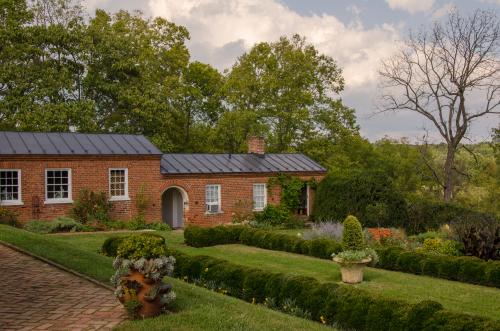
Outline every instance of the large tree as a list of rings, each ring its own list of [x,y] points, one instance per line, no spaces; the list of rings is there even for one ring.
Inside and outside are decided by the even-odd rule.
[[[307,43],[303,37],[295,35],[291,38],[283,37],[272,43],[263,42],[255,45],[251,50],[240,57],[228,75],[225,88],[229,109],[234,112],[249,111],[256,113],[255,119],[261,124],[267,126],[267,140],[269,149],[278,152],[290,151],[296,149],[303,142],[315,136],[346,128],[356,131],[353,111],[343,105],[336,97],[344,86],[341,70],[332,58],[317,51],[313,45]]]
[[[382,110],[387,111],[410,111],[420,114],[429,120],[447,145],[446,158],[441,172],[435,171],[436,179],[442,187],[444,200],[449,201],[453,198],[454,181],[457,171],[455,164],[455,156],[470,128],[471,122],[477,118],[491,114],[499,114],[500,94],[500,63],[499,59],[500,41],[500,28],[498,18],[494,12],[478,10],[471,15],[464,17],[454,8],[445,21],[435,23],[431,29],[423,29],[417,33],[411,33],[402,46],[399,52],[391,58],[383,62],[380,74],[383,80]]]

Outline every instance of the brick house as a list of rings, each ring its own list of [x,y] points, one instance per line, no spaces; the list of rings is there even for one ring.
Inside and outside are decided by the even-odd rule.
[[[160,221],[170,224],[174,229],[190,224],[209,226],[231,222],[234,214],[261,210],[268,204],[280,204],[280,187],[268,187],[269,179],[283,172],[307,181],[314,179],[319,182],[325,175],[325,169],[302,154],[274,154],[264,153],[264,140],[256,138],[249,139],[249,154],[163,154],[142,135],[56,133],[0,132],[0,206],[17,212],[19,221],[24,222],[33,219],[47,220],[68,214],[80,191],[86,189],[98,192],[106,192],[112,205],[111,218],[127,220],[137,215],[136,201],[140,193],[148,202],[146,217],[148,222]],[[304,184],[302,195],[302,207],[296,212],[307,217],[311,212],[314,189]]]

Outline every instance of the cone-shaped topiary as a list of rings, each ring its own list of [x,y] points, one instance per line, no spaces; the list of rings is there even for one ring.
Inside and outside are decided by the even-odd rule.
[[[342,246],[344,251],[353,251],[362,250],[365,248],[364,244],[364,240],[362,228],[361,224],[355,216],[350,215],[346,217],[343,223],[343,229]]]

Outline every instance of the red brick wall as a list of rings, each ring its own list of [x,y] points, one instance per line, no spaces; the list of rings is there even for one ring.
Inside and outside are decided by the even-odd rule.
[[[102,191],[108,193],[109,181],[108,176],[109,168],[128,168],[129,195],[130,200],[112,202],[112,217],[116,219],[127,220],[137,215],[136,204],[136,195],[142,185],[145,189],[145,195],[149,198],[150,206],[147,210],[145,218],[149,221],[161,220],[161,203],[159,189],[162,178],[160,174],[160,158],[151,156],[129,157],[118,156],[114,157],[100,156],[60,157],[56,156],[42,157],[22,156],[24,157],[0,157],[0,169],[21,169],[22,206],[4,206],[19,213],[18,219],[22,222],[33,219],[33,206],[34,200],[38,199],[40,208],[39,219],[52,219],[58,216],[67,215],[72,207],[72,203],[54,204],[45,204],[45,168],[72,168],[72,199],[76,200],[80,191],[85,188],[97,192]]]
[[[231,222],[234,213],[245,211],[250,212],[252,208],[253,186],[254,183],[267,183],[272,174],[223,174],[221,175],[165,175],[160,189],[162,193],[171,186],[176,186],[182,188],[188,194],[188,202],[185,206],[184,215],[184,225],[213,226]],[[221,184],[221,206],[222,212],[217,214],[207,214],[205,203],[205,186],[212,184]],[[279,204],[280,200],[280,190],[279,186],[275,185],[268,188],[267,204]],[[306,176],[297,174],[302,180],[308,180],[314,177],[319,182],[324,176],[324,174],[319,173]],[[312,205],[314,193],[310,188],[310,207],[312,210]]]

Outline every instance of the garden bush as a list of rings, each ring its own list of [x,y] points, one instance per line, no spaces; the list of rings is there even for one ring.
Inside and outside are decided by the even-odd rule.
[[[500,260],[500,221],[491,216],[480,214],[466,214],[464,215],[458,216],[452,221],[451,226],[452,229],[464,246],[464,250],[466,254],[478,257],[484,259],[491,259]]]
[[[276,227],[283,228],[300,228],[304,227],[304,223],[293,215],[289,208],[284,205],[267,205],[263,211],[254,212],[250,223],[253,227],[262,228]]]
[[[167,249],[165,240],[162,236],[147,234],[135,234],[124,238],[124,240],[120,242],[117,248],[117,256],[124,259],[135,260],[142,258],[148,259],[152,259],[167,255]]]
[[[231,263],[221,259],[205,256],[190,256],[176,251],[172,252],[177,262],[174,276],[205,287],[255,303],[261,303],[269,307],[299,316],[306,317],[325,324],[331,324],[344,329],[369,330],[466,330],[470,331],[499,330],[500,322],[478,317],[445,311],[439,303],[426,301],[415,304],[373,295],[361,289],[333,283],[321,283],[313,278],[274,273]]]
[[[348,215],[353,215],[359,218],[362,222],[364,227],[399,227],[403,226],[407,223],[408,219],[406,202],[403,195],[396,189],[389,177],[382,173],[378,172],[363,170],[365,171],[351,171],[347,173],[340,173],[330,174],[319,183],[315,196],[313,214],[314,220],[335,219],[343,219]]]
[[[84,225],[71,218],[67,217],[59,217],[53,220],[49,221],[34,220],[25,224],[24,229],[32,232],[41,233],[72,232],[91,231],[95,230],[93,228],[87,225]]]
[[[13,226],[18,226],[17,219],[18,214],[1,206],[0,207],[0,224],[3,224]]]
[[[71,210],[71,215],[77,220],[83,224],[89,224],[95,222],[105,222],[109,221],[109,213],[111,205],[105,192],[95,192],[85,189],[80,192],[78,197],[75,201]]]
[[[389,248],[380,248],[376,250],[380,259],[377,267],[390,270],[420,274],[481,285],[499,287],[500,279],[500,261],[485,261],[478,258],[462,256],[461,257],[428,254],[406,251],[400,248],[391,247]]]
[[[342,240],[343,228],[342,223],[329,221],[322,221],[324,222],[319,222],[312,225],[311,229],[304,234],[304,239],[319,239],[317,238],[326,239],[331,239],[339,242]]]
[[[131,236],[113,236],[106,239],[101,247],[101,252],[102,254],[107,256],[116,257],[118,254],[118,248],[122,242],[126,239],[130,237]],[[142,234],[132,235],[135,236],[149,236],[158,238],[157,241],[165,243],[165,239],[161,236],[157,234],[153,233],[140,233]]]
[[[344,228],[342,240],[342,246],[343,250],[348,250],[355,251],[364,249],[364,237],[362,228],[360,223],[356,217],[350,215],[346,217],[343,223],[343,228]]]

